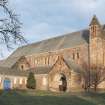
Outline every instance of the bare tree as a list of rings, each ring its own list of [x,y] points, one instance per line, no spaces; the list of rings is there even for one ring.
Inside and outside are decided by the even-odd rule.
[[[98,86],[101,82],[105,81],[105,68],[101,66],[99,67],[95,66],[91,68],[91,87],[93,87],[95,92],[96,91],[97,91]]]
[[[84,69],[83,73],[82,71],[83,82],[83,86],[81,87],[83,87],[85,91],[89,91],[90,89],[90,72],[89,65],[88,64],[84,62],[82,66]]]
[[[105,67],[101,66],[93,65],[90,67],[85,63],[83,63],[83,66],[84,70],[82,74],[83,80],[83,87],[85,91],[88,91],[92,88],[95,90],[93,91],[97,91],[98,86],[101,82],[105,81]]]
[[[3,11],[0,11],[1,12],[3,12],[6,16],[2,18],[0,18],[0,42],[1,44],[5,44],[8,49],[14,48],[13,47],[13,45],[19,44],[26,43],[26,41],[24,37],[22,36],[21,29],[21,24],[19,20],[18,21],[18,17],[15,13],[14,11],[13,13],[13,9],[12,11],[8,5],[8,1],[6,0],[0,0],[0,9]],[[0,16],[2,17],[1,13]]]

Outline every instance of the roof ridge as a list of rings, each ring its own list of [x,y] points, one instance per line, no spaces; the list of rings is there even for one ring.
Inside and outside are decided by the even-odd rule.
[[[12,57],[23,56],[23,55],[25,56],[34,54],[45,53],[50,51],[54,51],[66,48],[76,47],[74,46],[80,45],[85,43],[89,43],[87,42],[89,34],[88,31],[90,30],[86,29],[83,29],[75,32],[63,34],[63,35],[52,38],[51,38],[44,40],[43,40],[39,42],[34,43],[20,47],[9,56]]]
[[[80,32],[88,29],[86,28],[87,29],[82,29],[77,31],[71,32],[64,34],[52,37],[53,38],[44,39],[40,41],[38,41],[25,45],[24,45],[18,48],[20,48],[25,47],[36,44],[48,41],[48,40],[52,40],[56,38],[59,38],[70,35],[70,34],[74,34],[78,32]]]

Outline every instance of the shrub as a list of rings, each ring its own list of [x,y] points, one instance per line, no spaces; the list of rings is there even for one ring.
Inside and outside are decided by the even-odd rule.
[[[36,82],[35,78],[34,73],[30,72],[28,76],[27,82],[27,86],[26,84],[27,88],[31,89],[35,89],[36,87]]]

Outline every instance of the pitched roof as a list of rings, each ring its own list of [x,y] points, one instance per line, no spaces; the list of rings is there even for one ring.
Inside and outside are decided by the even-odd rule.
[[[37,67],[34,69],[28,70],[28,72],[32,71],[33,73],[38,74],[48,74],[51,70],[52,66],[39,66],[41,67]]]
[[[75,32],[66,34],[62,36],[60,36],[53,38],[45,40],[35,43],[20,47],[15,51],[5,60],[0,63],[0,66],[3,67],[11,67],[23,56],[25,56],[29,55],[42,53],[49,52],[62,49],[67,48],[75,47],[82,44],[87,44],[89,41],[89,30],[83,30],[81,31]]]
[[[57,50],[67,48],[75,47],[82,44],[87,44],[89,41],[89,30],[83,30],[81,31],[75,32],[66,34],[62,36],[60,36],[53,38],[45,40],[35,43],[24,46],[23,46],[19,48],[10,55],[10,58],[18,57],[21,56],[25,56],[35,54],[43,53]]]
[[[79,65],[75,63],[75,61],[69,58],[68,60],[68,58],[64,58],[64,59],[66,63],[74,72],[78,73],[82,73],[84,71],[82,67]]]
[[[50,66],[46,66],[42,67],[36,67],[35,69],[31,69],[26,71],[22,71],[18,69],[13,69],[6,67],[0,67],[0,74],[10,75],[17,76],[28,76],[29,72],[32,72],[37,75],[40,74],[48,74],[50,72],[51,68]]]
[[[2,66],[5,61],[5,58],[4,60],[0,60],[0,66]]]
[[[28,76],[29,72],[32,72],[37,75],[40,74],[47,74],[52,70],[52,66],[39,66],[35,68],[30,69],[25,71],[19,70],[21,69],[15,69],[11,68],[4,66],[6,67],[0,67],[0,74],[3,74],[17,76]],[[69,59],[65,57],[62,56],[62,58],[69,67],[70,68],[75,72],[79,73],[83,72],[83,71],[82,67],[74,62],[74,60],[73,60],[69,58]],[[19,59],[18,57],[17,59]],[[59,58],[58,59],[59,61]]]
[[[18,57],[10,58],[8,57],[8,58],[0,63],[0,67],[11,67],[22,57]]]
[[[28,76],[29,72],[32,72],[37,75],[40,74],[47,74],[52,70],[52,66],[42,66],[34,68],[24,71],[18,69],[14,69],[7,67],[0,67],[0,74],[10,75],[17,76]],[[64,59],[66,63],[74,72],[81,73],[83,71],[82,68],[71,59],[64,58]]]

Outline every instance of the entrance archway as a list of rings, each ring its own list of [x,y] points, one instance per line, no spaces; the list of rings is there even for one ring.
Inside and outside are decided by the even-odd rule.
[[[56,74],[51,77],[50,75],[49,78],[49,90],[54,91],[64,91],[64,93],[67,89],[68,91],[68,85],[69,83],[67,77],[68,79],[67,75],[66,75],[62,73],[56,73]]]
[[[67,83],[66,76],[64,74],[60,74],[59,85],[59,90],[62,91],[66,91],[67,89]]]

